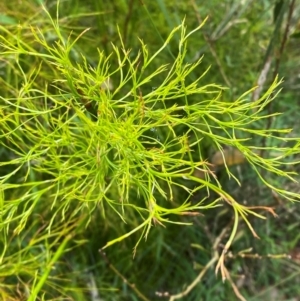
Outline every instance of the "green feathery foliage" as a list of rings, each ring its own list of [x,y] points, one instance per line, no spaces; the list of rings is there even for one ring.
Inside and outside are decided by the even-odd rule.
[[[192,31],[188,31],[184,21],[172,31],[159,49],[151,55],[145,41],[140,40],[140,51],[136,53],[127,49],[119,32],[121,47],[112,44],[113,52],[108,56],[99,49],[97,63],[93,64],[87,56],[76,48],[77,42],[83,38],[88,29],[76,36],[61,29],[58,13],[55,20],[45,8],[46,26],[24,24],[1,27],[0,45],[2,66],[6,79],[1,79],[0,113],[1,153],[1,232],[3,248],[1,255],[1,278],[9,279],[8,284],[0,287],[3,300],[11,300],[14,289],[15,276],[20,283],[26,283],[28,300],[51,300],[47,292],[54,290],[65,293],[64,289],[55,286],[49,275],[61,256],[72,248],[81,246],[86,240],[78,239],[70,248],[70,241],[90,224],[96,214],[100,213],[101,223],[106,230],[119,228],[118,235],[103,244],[102,250],[122,241],[137,232],[134,255],[142,238],[148,237],[153,225],[168,227],[168,224],[187,225],[192,224],[179,217],[197,215],[218,206],[230,206],[234,220],[231,232],[215,270],[221,270],[223,280],[229,277],[223,258],[237,235],[239,222],[244,221],[256,237],[256,231],[249,220],[249,216],[265,219],[262,209],[275,215],[272,208],[264,206],[247,206],[239,202],[222,187],[203,154],[202,141],[207,140],[223,153],[224,147],[234,147],[243,154],[263,184],[279,195],[293,201],[299,199],[300,194],[278,186],[274,178],[280,177],[295,181],[288,165],[297,163],[286,159],[299,151],[299,138],[286,138],[291,129],[263,128],[263,121],[280,113],[267,113],[266,109],[280,91],[281,80],[277,78],[259,99],[253,101],[249,96],[255,88],[251,89],[233,101],[227,101],[223,95],[225,88],[216,84],[205,84],[201,81],[208,71],[204,70],[200,76],[194,79],[192,75],[195,69],[201,69],[202,58],[188,63],[187,55],[189,38],[203,27],[205,21]],[[153,68],[153,63],[165,52],[169,51],[169,43],[179,38],[177,53],[172,62]],[[253,141],[259,138],[276,141],[269,146],[259,147]],[[11,247],[11,239],[19,240],[19,248],[14,251]],[[35,229],[37,235],[28,239],[27,234],[30,229]],[[276,142],[290,142],[288,147],[277,147]],[[224,157],[227,174],[237,180],[226,164]],[[127,230],[121,233],[123,223],[128,224]],[[272,155],[267,158],[261,155],[264,151]],[[196,172],[203,172],[203,177],[196,177]],[[35,215],[39,222],[32,222]],[[115,225],[110,225],[110,219],[114,220]],[[200,191],[201,197],[194,200]]]

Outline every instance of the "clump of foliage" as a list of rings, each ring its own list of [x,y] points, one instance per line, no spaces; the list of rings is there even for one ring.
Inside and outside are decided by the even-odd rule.
[[[272,207],[259,204],[245,205],[223,187],[207,159],[205,148],[206,143],[223,153],[225,170],[239,184],[238,179],[227,164],[224,149],[231,147],[240,151],[262,183],[277,195],[293,201],[299,199],[300,194],[281,187],[277,182],[278,177],[294,181],[295,172],[288,166],[298,163],[290,157],[299,152],[299,138],[286,136],[292,129],[264,127],[264,121],[279,115],[266,110],[278,94],[281,82],[277,77],[257,100],[250,99],[255,86],[232,101],[226,100],[226,90],[223,86],[204,82],[208,68],[195,78],[195,70],[201,69],[202,57],[190,62],[188,58],[188,40],[204,26],[205,20],[192,31],[188,31],[184,21],[172,30],[161,47],[151,54],[146,42],[140,39],[139,51],[129,51],[119,31],[120,47],[113,43],[111,55],[95,49],[98,57],[92,61],[78,45],[88,32],[88,28],[76,35],[64,28],[60,23],[58,2],[56,19],[44,8],[45,24],[24,24],[1,27],[2,94],[0,99],[1,129],[1,240],[3,247],[1,258],[1,276],[4,280],[0,287],[0,295],[5,301],[22,296],[30,300],[48,300],[71,295],[78,300],[84,300],[85,291],[78,288],[82,285],[75,268],[66,264],[68,255],[78,252],[90,241],[89,234],[96,227],[101,229],[97,248],[118,277],[126,280],[108,260],[103,252],[119,244],[124,250],[118,249],[115,256],[123,256],[132,245],[134,256],[147,247],[148,242],[139,248],[143,238],[151,240],[151,235],[171,226],[192,225],[195,218],[219,207],[230,207],[233,216],[229,235],[221,253],[216,250],[229,228],[225,226],[214,243],[211,259],[186,291],[164,295],[174,300],[186,295],[213,264],[224,280],[228,278],[238,297],[243,298],[235,285],[225,264],[226,255],[238,232],[240,223],[244,222],[255,237],[259,237],[249,217],[265,219],[265,212],[275,213]],[[161,57],[170,51],[171,43],[177,44],[177,50],[171,62],[161,63]],[[108,292],[113,286],[109,277],[100,279],[101,289]],[[260,147],[255,143],[259,137],[273,142]],[[135,294],[144,300],[148,300],[143,293],[129,283]],[[80,260],[84,262],[96,255],[83,253]],[[90,273],[86,271],[85,286]]]

